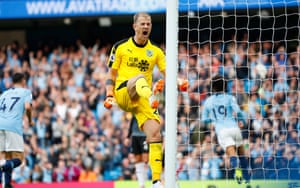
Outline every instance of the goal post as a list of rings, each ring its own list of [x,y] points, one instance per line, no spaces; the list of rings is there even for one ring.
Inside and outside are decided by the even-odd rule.
[[[204,101],[212,92],[209,81],[212,76],[218,74],[223,75],[227,82],[227,91],[237,97],[237,101],[247,118],[247,126],[242,129],[246,154],[249,159],[249,166],[252,173],[251,182],[257,186],[263,187],[262,180],[269,182],[269,186],[276,187],[276,182],[283,180],[288,184],[296,182],[298,187],[300,183],[300,151],[300,122],[299,118],[300,110],[299,105],[300,73],[300,0],[261,0],[257,1],[241,0],[167,0],[166,18],[166,54],[167,60],[166,95],[165,176],[166,188],[174,188],[176,170],[179,171],[178,178],[179,182],[189,182],[209,181],[220,180],[220,182],[233,182],[233,172],[229,167],[229,160],[218,144],[214,130],[209,126],[202,125],[200,115]],[[177,92],[176,77],[183,77],[189,79],[190,87],[189,92]],[[226,183],[223,187],[230,187],[231,183]],[[208,184],[203,183],[203,188]]]
[[[178,0],[167,0],[166,23],[166,60],[167,64],[166,73],[166,102],[166,109],[165,140],[165,188],[175,188],[176,177],[176,160],[177,146],[176,142],[177,120],[177,103],[174,101],[177,101],[177,85],[178,57]]]

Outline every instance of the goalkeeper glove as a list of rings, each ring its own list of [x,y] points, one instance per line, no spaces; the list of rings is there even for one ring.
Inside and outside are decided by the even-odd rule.
[[[159,104],[159,100],[157,98],[153,97],[154,98],[150,99],[151,103],[151,107],[154,109],[158,108]]]
[[[153,94],[150,99],[151,107],[155,109],[158,108],[159,104],[159,94],[161,94],[163,92],[165,83],[163,79],[161,79],[157,81],[154,85],[153,90]]]
[[[177,81],[177,83],[179,91],[180,91],[184,92],[188,90],[189,85],[188,80],[184,79],[182,79],[178,78]]]
[[[113,96],[107,96],[104,102],[104,107],[107,109],[111,109],[114,104],[115,104],[115,100]]]
[[[154,89],[153,93],[155,94],[160,93],[164,90],[164,87],[165,83],[163,79],[161,79],[157,81],[154,85]]]

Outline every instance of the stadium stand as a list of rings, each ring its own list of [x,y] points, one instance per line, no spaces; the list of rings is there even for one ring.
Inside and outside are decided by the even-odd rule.
[[[130,146],[127,139],[130,119],[130,115],[123,112],[116,107],[110,112],[103,107],[103,101],[105,97],[105,79],[107,71],[106,63],[110,45],[102,45],[99,40],[90,46],[85,46],[79,39],[75,45],[62,48],[62,44],[52,48],[44,48],[30,51],[26,45],[21,45],[16,42],[2,46],[0,52],[0,87],[2,92],[11,86],[11,76],[13,72],[20,71],[26,72],[28,86],[33,92],[34,102],[33,102],[35,126],[31,128],[24,122],[24,131],[26,163],[14,171],[13,180],[17,183],[43,182],[90,181],[130,179],[135,179],[135,176],[128,176],[128,171],[133,172],[134,168],[133,156],[130,152]],[[254,55],[250,57],[244,56],[245,52],[258,49],[253,44],[247,49],[241,44],[237,44],[240,48],[234,57],[225,53],[224,63],[217,55],[218,46],[214,47],[212,52],[208,46],[201,47],[199,56],[190,56],[194,47],[190,47],[189,52],[184,45],[179,46],[179,74],[190,76],[190,91],[188,95],[180,94],[178,100],[180,104],[178,111],[178,144],[183,143],[183,147],[178,147],[178,176],[180,180],[215,179],[226,178],[226,168],[229,162],[215,140],[215,133],[207,127],[199,126],[199,116],[198,111],[208,94],[209,81],[210,74],[204,69],[209,66],[208,54],[215,54],[213,64],[215,73],[224,74],[229,80],[228,89],[237,96],[239,103],[249,118],[249,127],[244,130],[245,141],[250,150],[247,155],[251,157],[251,167],[253,171],[253,179],[299,179],[300,157],[299,143],[300,134],[298,85],[300,57],[300,45],[295,48],[277,45],[273,56],[269,55],[271,49],[267,48],[267,44]],[[249,66],[242,68],[231,66],[236,61],[249,62]],[[227,49],[229,53],[233,44],[228,44]],[[87,173],[94,178],[81,177]],[[163,118],[163,106],[160,110]],[[196,74],[201,79],[195,79]],[[265,106],[272,102],[272,106]],[[279,71],[284,68],[288,71]],[[193,71],[187,74],[186,70]]]

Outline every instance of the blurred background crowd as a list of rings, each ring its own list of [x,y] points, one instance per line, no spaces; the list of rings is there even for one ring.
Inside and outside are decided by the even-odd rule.
[[[2,93],[12,85],[11,74],[20,70],[27,74],[27,87],[31,89],[33,94],[33,117],[36,125],[31,127],[24,121],[24,132],[26,163],[14,170],[13,179],[17,183],[40,182],[94,181],[109,180],[132,180],[136,179],[134,172],[134,158],[130,151],[130,140],[127,136],[132,115],[125,112],[116,107],[109,111],[102,106],[105,98],[105,82],[107,71],[106,63],[112,44],[103,44],[97,39],[93,45],[88,46],[77,40],[74,45],[64,46],[63,44],[52,47],[45,45],[41,48],[31,51],[29,47],[16,41],[0,47],[0,86]],[[242,130],[249,163],[252,170],[254,179],[300,179],[300,163],[299,80],[300,46],[289,46],[276,42],[266,42],[248,43],[246,39],[227,43],[208,43],[200,46],[180,44],[178,60],[178,76],[189,79],[190,87],[188,92],[179,92],[178,98],[177,151],[177,172],[179,180],[222,179],[232,176],[228,160],[217,142],[213,126],[201,124],[200,119],[200,114],[203,102],[210,94],[210,77],[216,74],[223,74],[227,81],[228,92],[236,96],[238,102],[248,119],[248,125]],[[164,125],[164,96],[159,109]],[[156,69],[153,74],[155,81],[161,77]],[[163,49],[165,44],[160,44]]]

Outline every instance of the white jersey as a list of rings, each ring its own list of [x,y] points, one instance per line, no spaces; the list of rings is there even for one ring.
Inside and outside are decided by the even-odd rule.
[[[23,119],[25,108],[25,103],[31,103],[32,101],[32,95],[30,90],[25,88],[11,88],[7,90],[0,96],[0,130],[4,130],[13,132],[18,134],[22,136],[23,134]]]

